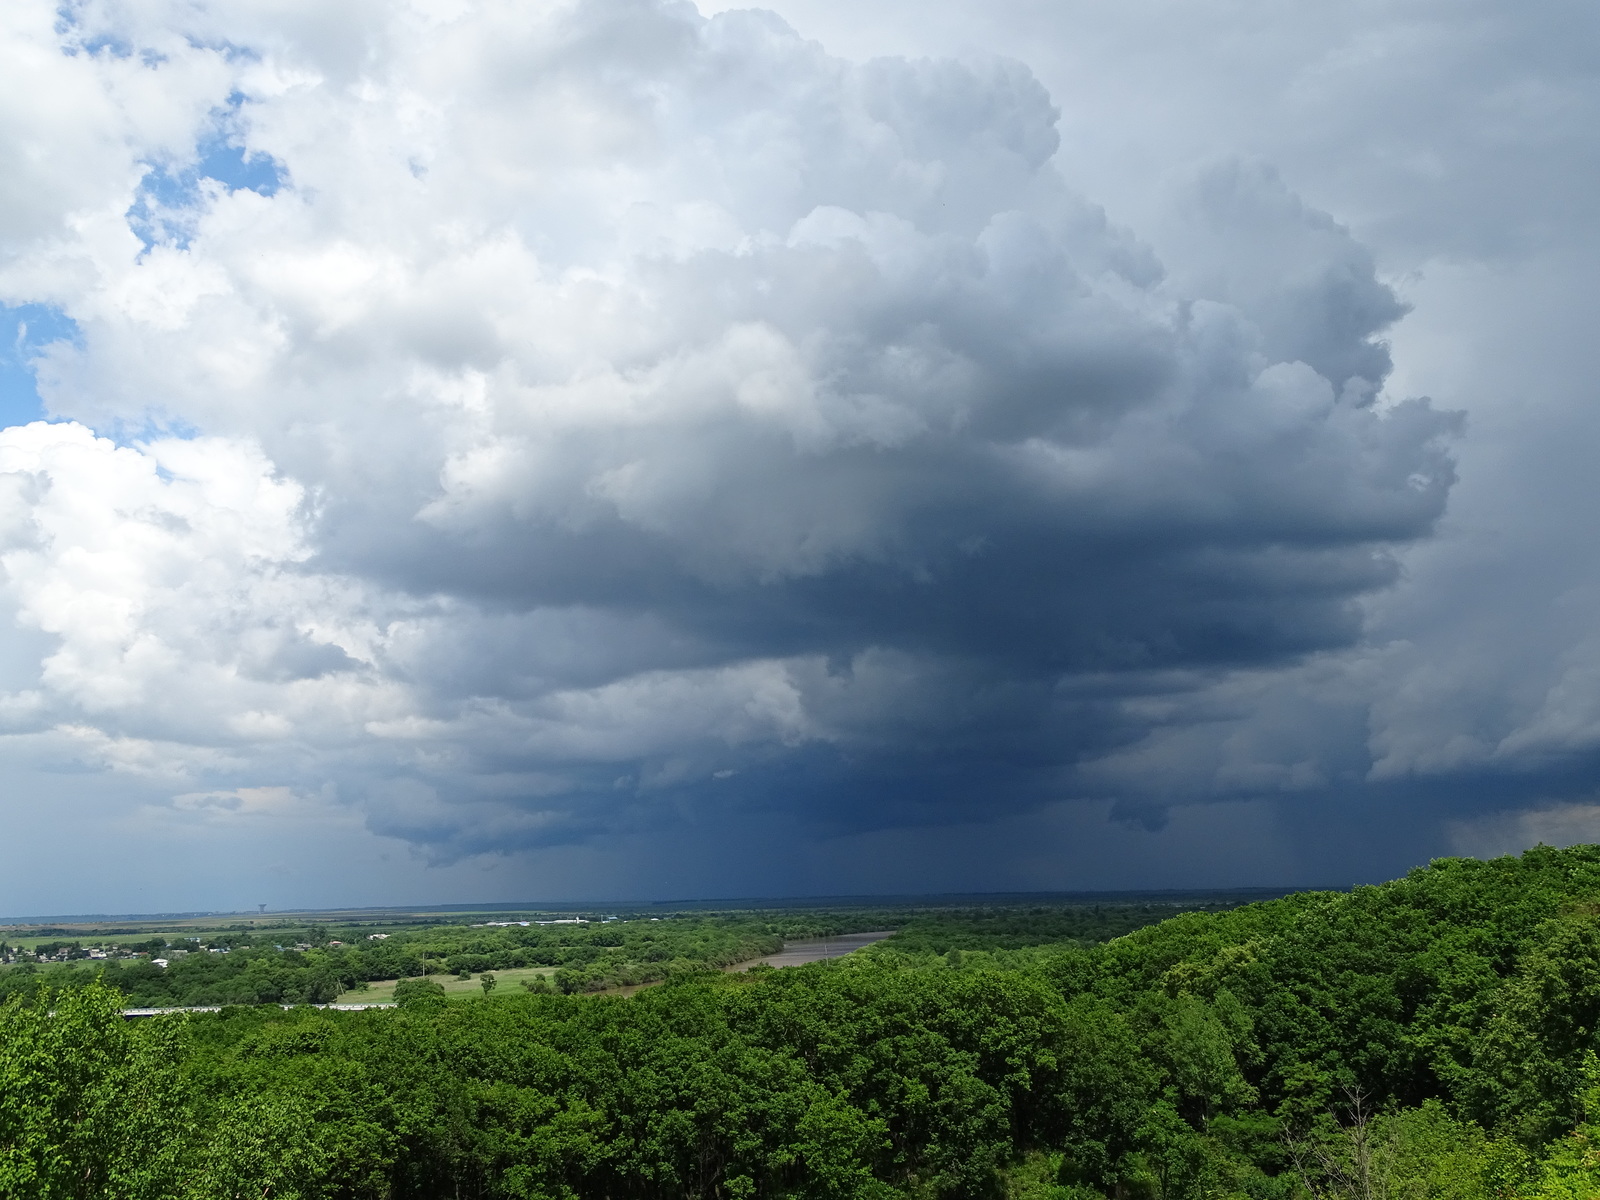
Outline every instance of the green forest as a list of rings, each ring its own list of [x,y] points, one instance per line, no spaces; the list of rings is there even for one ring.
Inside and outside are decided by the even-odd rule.
[[[10,967],[0,1019],[0,1196],[43,1200],[70,1197],[295,1200],[323,1198],[698,1200],[758,1197],[1055,1200],[1593,1198],[1600,1192],[1600,846],[1491,860],[1443,859],[1389,884],[1170,916],[1082,908],[902,914],[902,934],[839,960],[726,974],[713,961],[786,936],[774,923],[829,924],[814,914],[687,917],[646,940],[648,922],[600,924],[545,943],[539,929],[418,931],[381,953],[468,970],[501,967],[495,954],[558,952],[552,964],[677,962],[660,984],[627,997],[504,989],[450,1002],[419,968],[392,1008],[353,1012],[241,1002],[217,1012],[123,1019],[136,967]],[[292,952],[242,945],[217,961]],[[838,915],[880,929],[884,912]]]

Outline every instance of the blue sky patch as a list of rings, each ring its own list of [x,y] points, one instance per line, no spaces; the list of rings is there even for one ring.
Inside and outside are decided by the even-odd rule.
[[[37,380],[31,362],[49,343],[64,340],[77,342],[79,335],[77,324],[56,308],[37,304],[26,304],[18,306],[0,306],[0,426],[7,427],[45,418],[46,413],[37,389]]]
[[[126,214],[131,228],[142,240],[146,250],[161,241],[186,249],[191,235],[193,217],[198,213],[202,183],[208,179],[222,184],[228,191],[250,190],[264,196],[274,195],[286,181],[285,167],[269,155],[247,152],[230,126],[245,98],[237,92],[229,97],[229,107],[220,117],[217,128],[197,146],[198,161],[177,171],[166,165],[151,165],[141,182],[137,198]]]

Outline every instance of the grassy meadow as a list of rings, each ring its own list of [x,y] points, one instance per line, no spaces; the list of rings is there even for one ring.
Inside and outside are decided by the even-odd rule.
[[[538,977],[549,978],[555,974],[556,967],[535,967],[531,968],[513,968],[491,972],[496,980],[496,986],[491,993],[491,998],[524,993],[522,982]],[[342,1004],[393,1004],[396,980],[370,982],[365,989],[358,988],[346,990],[339,995],[335,1002]],[[475,975],[465,981],[452,974],[433,974],[426,978],[442,986],[450,999],[480,997],[484,994],[479,976]]]

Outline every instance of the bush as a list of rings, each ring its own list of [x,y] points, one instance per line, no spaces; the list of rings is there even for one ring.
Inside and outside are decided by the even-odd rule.
[[[426,1010],[438,1007],[447,1001],[444,987],[430,979],[421,979],[405,979],[398,982],[395,989],[395,1000],[398,1007],[404,1010]]]

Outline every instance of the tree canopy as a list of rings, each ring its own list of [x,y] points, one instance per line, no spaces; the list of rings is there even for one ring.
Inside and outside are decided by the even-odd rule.
[[[1173,1200],[1368,1196],[1551,1200],[1600,1195],[1600,847],[1540,848],[1514,859],[1440,861],[1381,887],[1295,895],[1224,912],[1188,913],[1099,942],[1063,935],[1061,915],[924,917],[903,936],[831,963],[739,974],[694,970],[630,997],[570,995],[505,987],[448,1003],[439,985],[417,978],[396,989],[397,1008],[363,1012],[253,1007],[127,1022],[117,1016],[124,998],[101,979],[55,992],[17,993],[0,1008],[0,1195],[5,1197],[600,1198],[852,1197]]]

